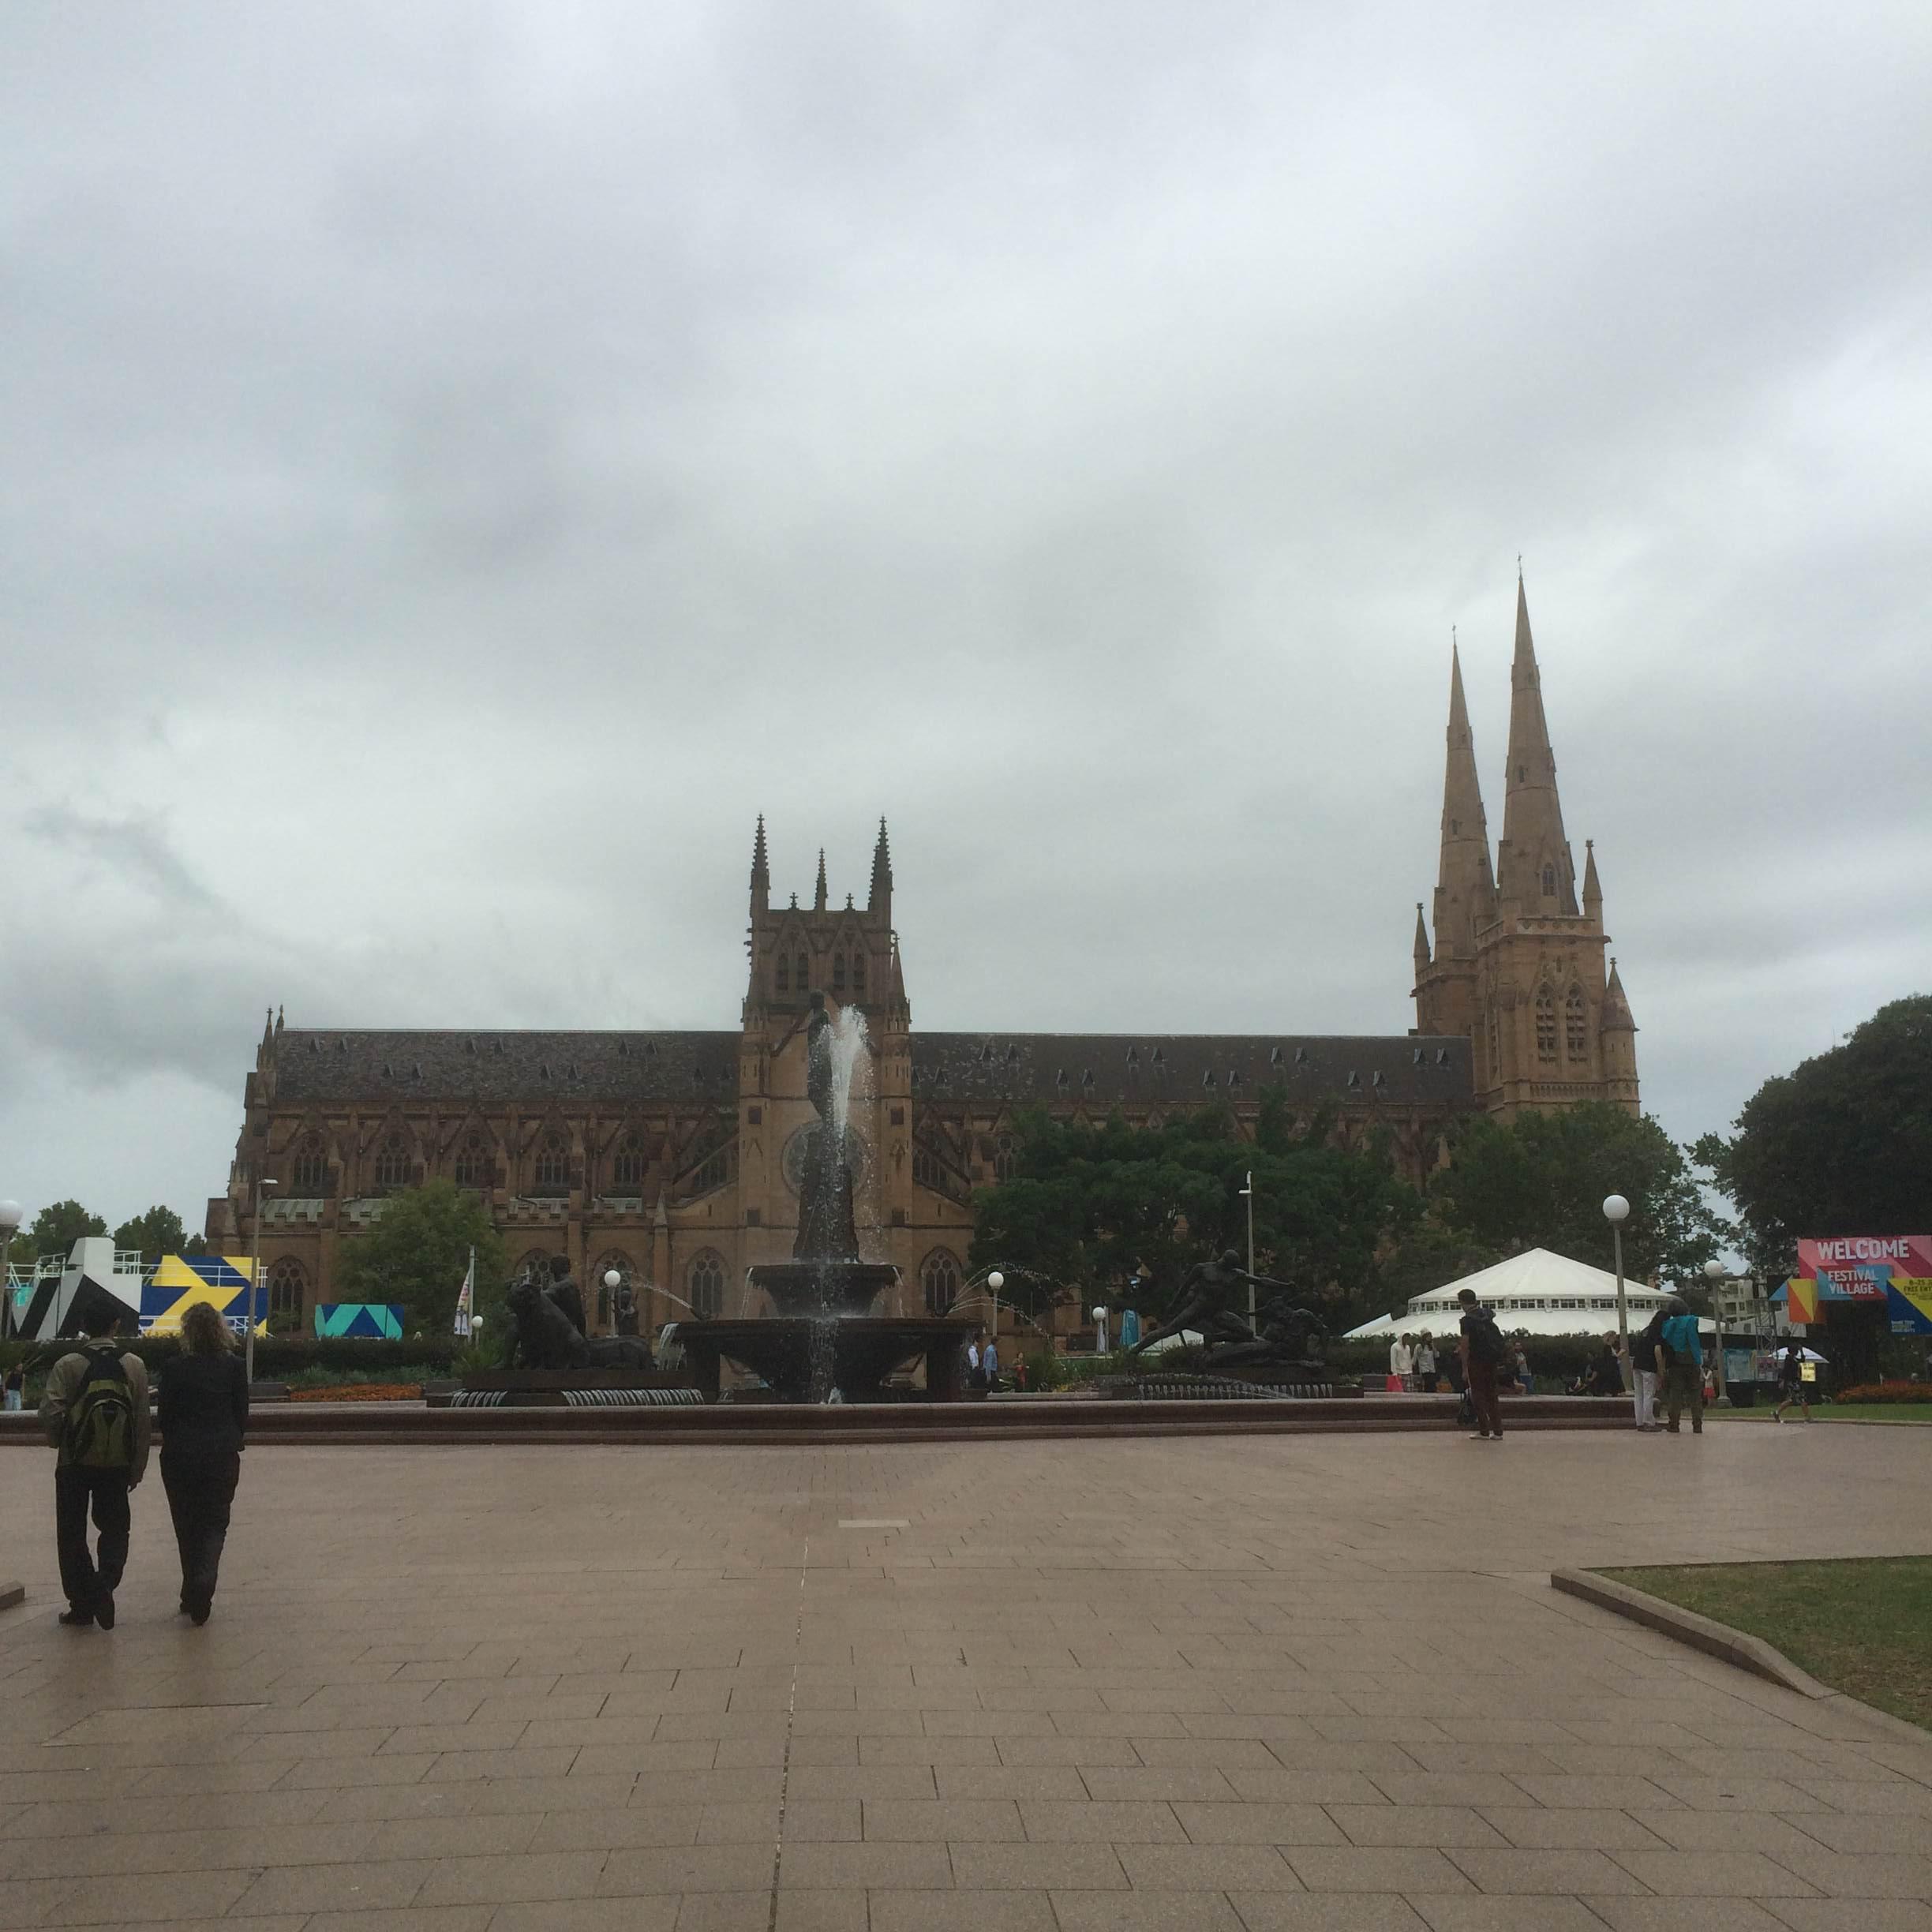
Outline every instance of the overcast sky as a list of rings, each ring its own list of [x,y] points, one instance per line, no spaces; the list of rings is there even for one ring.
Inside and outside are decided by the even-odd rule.
[[[137,5],[18,0],[0,12],[0,1195],[80,1197],[114,1221],[163,1200],[194,1225],[226,1178],[264,1007],[284,1002],[290,1025],[736,1026],[752,821],[766,814],[777,891],[864,890],[877,817],[889,816],[915,1026],[1398,1033],[1410,1027],[1413,907],[1434,885],[1451,627],[1458,626],[1492,830],[1500,829],[1516,556],[1522,555],[1570,836],[1594,837],[1649,1107],[1680,1138],[1728,1123],[1757,1085],[1931,978],[1932,12],[1923,3],[1621,5],[896,4]]]

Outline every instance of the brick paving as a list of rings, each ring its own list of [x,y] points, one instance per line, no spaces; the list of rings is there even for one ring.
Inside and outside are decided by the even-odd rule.
[[[0,1453],[0,1545],[30,1600],[0,1618],[0,1927],[219,1925],[278,1932],[1125,1932],[1140,1927],[1231,1932],[1932,1931],[1932,1747],[1829,1711],[1547,1589],[1559,1566],[1932,1549],[1932,1430],[1712,1430],[1702,1442],[1555,1434],[1484,1447],[1451,1436],[1200,1439],[820,1448],[268,1448],[250,1451],[215,1619],[201,1631],[174,1619],[171,1544],[158,1481],[137,1493],[134,1556],[113,1634],[56,1627],[48,1458]]]

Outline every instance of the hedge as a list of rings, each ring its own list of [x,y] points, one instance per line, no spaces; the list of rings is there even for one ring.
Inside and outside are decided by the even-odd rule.
[[[1923,1405],[1932,1402],[1932,1385],[1923,1383],[1889,1381],[1854,1386],[1837,1392],[1833,1398],[1837,1403],[1865,1404],[1908,1403]]]

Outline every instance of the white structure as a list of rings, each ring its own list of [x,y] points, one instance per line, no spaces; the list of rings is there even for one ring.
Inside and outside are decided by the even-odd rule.
[[[41,1256],[31,1273],[24,1268],[11,1270],[8,1285],[6,1333],[10,1336],[36,1341],[69,1338],[114,1309],[132,1330],[138,1317],[145,1271],[140,1251],[117,1249],[109,1237],[86,1237],[77,1241],[64,1261],[58,1254]]]
[[[1413,1298],[1401,1317],[1383,1316],[1350,1331],[1345,1339],[1385,1338],[1427,1328],[1436,1337],[1456,1334],[1459,1319],[1458,1294],[1467,1288],[1493,1313],[1503,1332],[1550,1336],[1608,1334],[1617,1329],[1616,1275],[1538,1248]],[[1672,1293],[1625,1279],[1629,1325],[1633,1335],[1647,1325],[1656,1310],[1672,1298]],[[1703,1333],[1711,1333],[1715,1325],[1705,1319],[1699,1324]]]

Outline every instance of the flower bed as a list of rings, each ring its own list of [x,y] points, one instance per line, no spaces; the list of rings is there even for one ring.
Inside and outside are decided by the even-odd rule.
[[[1877,1383],[1857,1385],[1839,1391],[1833,1398],[1837,1402],[1855,1404],[1924,1403],[1932,1399],[1932,1387],[1923,1383],[1885,1382]]]
[[[395,1402],[421,1400],[423,1392],[421,1384],[385,1383],[352,1383],[290,1390],[287,1399],[291,1402]]]

